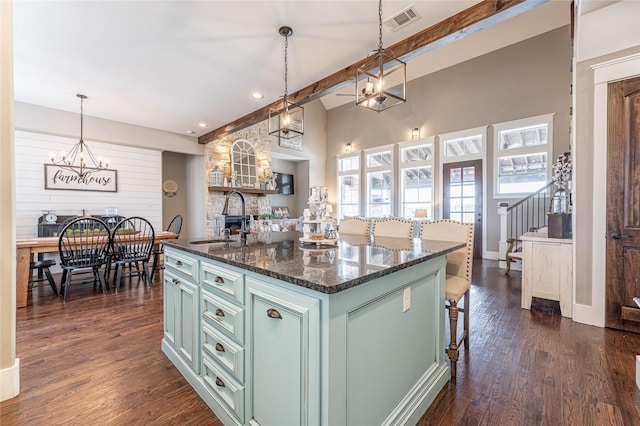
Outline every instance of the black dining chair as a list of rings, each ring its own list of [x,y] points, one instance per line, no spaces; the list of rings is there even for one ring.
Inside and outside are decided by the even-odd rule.
[[[122,276],[137,276],[151,287],[151,282],[149,268],[149,262],[153,249],[155,234],[153,227],[149,221],[141,217],[128,217],[119,222],[112,231],[111,236],[111,261],[115,263],[114,280],[115,291],[119,292]],[[124,272],[125,266],[129,266],[129,272]]]
[[[100,273],[100,268],[106,264],[107,254],[110,242],[110,235],[107,225],[101,219],[90,217],[78,217],[68,222],[61,231],[59,235],[59,251],[61,266],[63,270],[61,286],[61,291],[64,295],[64,302],[67,303],[73,273],[77,271],[91,272],[94,288],[98,283],[106,295],[107,284],[102,273]]]
[[[164,253],[164,246],[161,242],[158,249],[153,251],[153,265],[150,278],[152,281],[156,270],[164,269],[164,264],[160,262],[160,258]],[[166,231],[174,233],[179,236],[181,231],[183,220],[183,216],[179,214],[174,216],[167,227]]]

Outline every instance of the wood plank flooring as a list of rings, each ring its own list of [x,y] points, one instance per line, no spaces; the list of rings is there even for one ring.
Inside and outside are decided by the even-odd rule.
[[[494,261],[477,261],[474,265],[474,278],[471,296],[472,301],[470,351],[461,350],[457,382],[448,384],[420,420],[420,425],[640,425],[640,393],[635,386],[635,355],[640,353],[640,335],[578,324],[560,316],[558,303],[536,300],[531,311],[520,309],[520,275],[516,270],[507,278]],[[157,274],[154,286],[149,288],[135,280],[126,280],[120,293],[105,296],[90,285],[71,287],[70,302],[64,304],[45,287],[32,290],[29,306],[17,312],[17,354],[21,363],[21,395],[0,404],[0,422],[1,426],[28,425],[216,425],[221,424],[159,349],[162,336],[162,297],[161,274]]]

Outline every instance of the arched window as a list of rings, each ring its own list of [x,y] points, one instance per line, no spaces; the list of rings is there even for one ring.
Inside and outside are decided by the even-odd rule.
[[[232,171],[237,173],[237,184],[242,187],[248,187],[255,188],[257,180],[256,153],[253,145],[247,139],[237,139],[232,146]]]

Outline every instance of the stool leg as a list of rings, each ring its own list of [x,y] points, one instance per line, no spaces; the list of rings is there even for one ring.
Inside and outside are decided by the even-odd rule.
[[[59,295],[57,287],[49,268],[43,268],[47,279],[53,291],[55,296]]]
[[[446,351],[450,359],[451,365],[451,374],[452,380],[456,380],[457,367],[457,363],[459,356],[459,351],[457,339],[457,333],[458,311],[457,302],[451,301],[449,307],[448,305],[450,324],[450,343],[448,348]]]

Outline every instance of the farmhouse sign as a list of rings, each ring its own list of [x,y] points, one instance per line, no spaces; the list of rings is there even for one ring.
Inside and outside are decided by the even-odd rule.
[[[103,169],[92,171],[91,173],[81,176],[77,173],[73,171],[69,171],[69,168],[75,170],[80,168],[66,166],[65,168],[50,164],[45,164],[45,189],[58,190],[100,191],[101,192],[117,192],[117,170]]]

